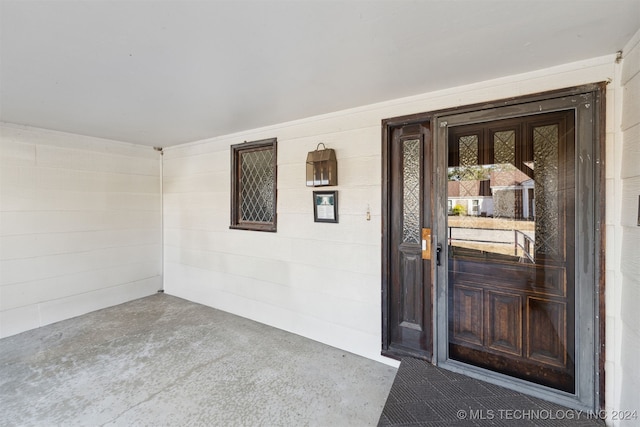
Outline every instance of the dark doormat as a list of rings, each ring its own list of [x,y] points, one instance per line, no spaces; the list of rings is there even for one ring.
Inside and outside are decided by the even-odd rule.
[[[410,358],[406,358],[402,360],[379,421],[378,426],[549,426],[602,426],[606,424],[594,414],[571,409],[543,400],[531,397],[518,392],[436,367],[426,361]]]

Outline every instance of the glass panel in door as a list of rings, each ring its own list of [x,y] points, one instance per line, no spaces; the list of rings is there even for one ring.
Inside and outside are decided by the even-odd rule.
[[[448,144],[447,225],[448,249],[449,358],[571,393],[575,392],[574,301],[574,212],[575,201],[573,116],[571,112],[559,112],[449,128]]]

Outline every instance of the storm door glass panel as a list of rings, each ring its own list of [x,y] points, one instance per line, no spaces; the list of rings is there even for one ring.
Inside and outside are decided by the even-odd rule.
[[[564,229],[573,223],[574,212],[569,209],[575,196],[566,172],[573,170],[573,158],[567,154],[574,141],[566,130],[567,112],[490,122],[485,124],[451,129],[449,134],[448,205],[453,206],[448,214],[449,292],[449,355],[454,359],[568,392],[574,392],[573,295],[573,260],[567,258],[565,248],[573,245]],[[476,135],[469,136],[471,129]]]
[[[529,256],[534,256],[535,223],[529,208],[530,189],[534,189],[533,171],[518,158],[525,149],[519,135],[519,129],[506,129],[501,131],[487,132],[490,136],[480,142],[478,135],[454,137],[450,143],[449,150],[458,153],[450,161],[448,172],[448,205],[453,207],[449,210],[448,227],[449,246],[459,253],[466,251],[487,258],[514,260],[520,262],[530,262]]]

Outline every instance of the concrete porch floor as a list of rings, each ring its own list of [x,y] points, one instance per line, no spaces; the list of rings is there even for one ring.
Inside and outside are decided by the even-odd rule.
[[[26,332],[0,340],[0,426],[43,425],[111,425],[304,426],[377,425],[397,369],[296,335],[201,305],[163,294],[158,294]]]

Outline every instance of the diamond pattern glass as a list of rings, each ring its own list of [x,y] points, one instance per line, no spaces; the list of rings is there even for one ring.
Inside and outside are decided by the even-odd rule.
[[[459,138],[459,166],[473,166],[478,164],[478,135],[470,135],[468,136],[464,136]]]
[[[403,141],[403,242],[420,244],[420,140],[415,139]]]
[[[460,196],[477,196],[479,193],[478,166],[477,167],[479,158],[478,153],[478,135],[470,135],[468,136],[463,136],[458,139],[459,145],[460,185]]]
[[[559,179],[558,175],[559,159],[558,153],[559,141],[559,131],[557,125],[535,127],[533,133],[535,177],[535,252],[552,256],[559,254],[559,240],[558,183]]]
[[[516,134],[514,130],[506,130],[493,133],[493,142],[494,160],[492,180],[491,184],[495,186],[510,186],[519,184],[518,175],[515,165],[516,162],[515,157]],[[519,217],[518,208],[516,201],[518,193],[522,190],[508,189],[497,189],[493,191],[494,205],[494,217],[515,218]]]
[[[499,164],[515,164],[515,131],[511,130],[494,132],[494,163]]]
[[[269,148],[245,152],[241,154],[240,161],[241,168],[240,183],[241,192],[240,197],[240,221],[272,223],[274,219],[274,177],[273,162],[274,150],[270,146]]]

